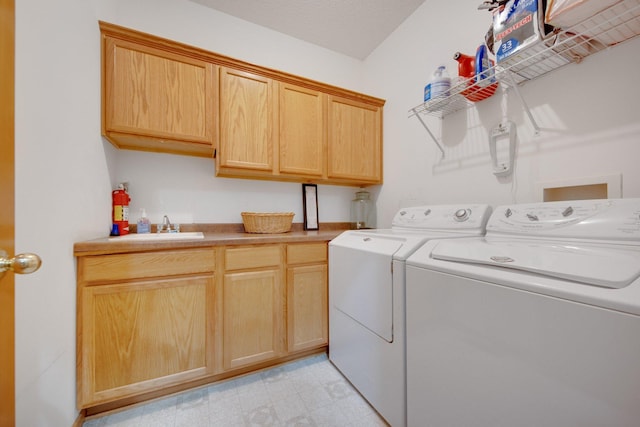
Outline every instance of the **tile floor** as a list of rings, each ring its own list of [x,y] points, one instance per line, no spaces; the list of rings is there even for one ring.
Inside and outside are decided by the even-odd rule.
[[[328,360],[327,355],[322,354],[292,362],[263,371],[172,396],[124,411],[85,421],[83,427],[180,427],[184,426],[247,427],[308,427],[386,427],[386,423],[345,379]]]

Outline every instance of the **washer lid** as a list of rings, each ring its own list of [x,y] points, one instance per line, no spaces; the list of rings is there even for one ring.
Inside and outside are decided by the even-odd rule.
[[[610,245],[576,245],[557,242],[517,240],[492,238],[479,238],[471,240],[444,240],[437,243],[431,254],[432,258],[441,260],[490,265],[496,267],[516,269],[587,284],[610,288],[624,288],[640,276],[640,252],[620,246]]]

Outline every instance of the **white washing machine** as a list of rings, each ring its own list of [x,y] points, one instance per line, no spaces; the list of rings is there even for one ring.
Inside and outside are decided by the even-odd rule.
[[[346,231],[329,243],[329,359],[371,404],[388,423],[395,427],[406,426],[405,313],[405,259],[430,238],[448,238],[483,235],[491,209],[486,205],[443,205],[405,208],[400,210],[394,217],[391,229],[361,230]]]
[[[486,237],[428,242],[407,260],[407,361],[408,425],[413,427],[440,426],[509,427],[513,426],[578,427],[636,427],[640,425],[640,199],[618,199],[557,202],[503,206],[496,209],[488,221]]]

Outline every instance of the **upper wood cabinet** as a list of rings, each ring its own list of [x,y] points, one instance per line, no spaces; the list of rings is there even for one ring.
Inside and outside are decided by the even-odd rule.
[[[363,103],[340,97],[330,96],[328,106],[329,135],[328,144],[328,178],[333,179],[352,180],[356,182],[371,183],[379,183],[382,179],[382,139],[381,128],[382,112],[381,107]]]
[[[220,74],[220,110],[221,114],[220,135],[216,174],[220,176],[234,176],[351,185],[368,185],[382,183],[382,105],[328,94],[306,87],[223,69]],[[277,100],[269,95],[271,86],[278,92]],[[252,87],[254,96],[247,96]],[[277,125],[272,124],[275,116]]]
[[[232,176],[303,181],[326,179],[326,95],[319,91],[279,81],[259,75],[222,67],[220,74],[220,136],[216,158],[216,174],[220,176]]]
[[[220,136],[216,158],[218,172],[231,171],[235,169],[257,170],[271,173],[273,169],[274,152],[273,148],[274,134],[276,130],[276,107],[274,95],[273,80],[259,75],[222,67],[220,74],[220,103],[219,107],[220,123]]]
[[[326,120],[325,115],[326,95],[318,91],[290,84],[282,83],[279,87],[279,165],[278,169],[281,174],[289,174],[320,178],[327,174],[324,160],[326,156]]]
[[[123,40],[103,32],[103,60],[102,64],[103,104],[103,133],[116,147],[204,156],[212,156],[215,131],[216,66],[208,62],[143,44],[137,41]]]
[[[101,22],[100,27],[102,32],[103,134],[116,146],[122,148],[215,157],[217,176],[348,185],[382,184],[382,112],[384,100],[245,62],[172,41]]]

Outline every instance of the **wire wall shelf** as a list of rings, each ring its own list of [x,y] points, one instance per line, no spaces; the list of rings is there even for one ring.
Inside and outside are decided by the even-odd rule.
[[[437,97],[414,107],[409,110],[409,117],[415,116],[425,128],[444,156],[444,151],[420,115],[427,115],[443,118],[448,115],[469,107],[492,95],[498,84],[514,89],[522,104],[537,134],[539,129],[518,89],[519,86],[571,63],[578,63],[588,56],[634,38],[640,35],[640,0],[622,0],[581,22],[566,29],[556,29],[535,44],[507,58],[487,71],[485,79],[477,81],[473,78],[452,78],[452,84],[448,96]]]

